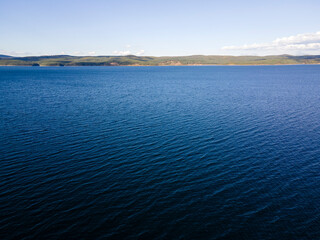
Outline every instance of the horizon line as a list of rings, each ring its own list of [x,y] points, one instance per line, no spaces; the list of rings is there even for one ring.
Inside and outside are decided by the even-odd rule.
[[[164,55],[160,56],[146,55],[137,55],[133,54],[123,55],[78,55],[60,54],[56,54],[36,55],[16,56],[5,54],[0,53],[0,57],[0,58],[4,58],[2,56],[15,58],[36,57],[45,57],[60,56],[81,57],[127,57],[131,56],[138,57],[182,57],[203,56],[218,56],[225,57],[223,56],[232,57],[260,57],[281,56],[293,56],[297,57],[304,56],[320,56],[320,54],[303,54],[299,55],[291,54],[283,54],[257,55],[233,55],[225,54],[227,55],[213,54],[208,55],[206,54],[202,54],[182,55]]]

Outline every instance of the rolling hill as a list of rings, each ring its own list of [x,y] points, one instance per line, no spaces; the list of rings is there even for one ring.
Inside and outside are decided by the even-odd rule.
[[[316,55],[294,56],[290,55],[256,56],[232,56],[210,55],[176,56],[178,57],[162,57],[140,56],[131,55],[125,56],[76,56],[64,55],[42,56],[20,57],[12,57],[4,55],[0,55],[0,65],[5,66],[145,66],[188,65],[274,65],[307,64],[320,64],[320,55]]]

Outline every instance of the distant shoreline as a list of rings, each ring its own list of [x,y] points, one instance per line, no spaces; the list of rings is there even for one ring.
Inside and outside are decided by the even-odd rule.
[[[37,67],[48,66],[256,66],[279,65],[320,65],[320,55],[307,55],[303,56],[281,55],[259,56],[234,56],[212,55],[198,55],[188,56],[166,57],[138,56],[133,55],[123,56],[98,56],[94,57],[90,56],[74,56],[64,55],[42,56],[20,57],[0,56],[0,66],[33,66]]]
[[[42,65],[38,66],[24,65],[0,65],[0,67],[30,67],[35,68],[40,67],[38,68],[49,67],[55,67],[59,68],[68,67],[66,68],[73,67],[177,67],[182,66],[180,67],[197,66],[294,66],[313,65],[320,65],[320,63],[313,63],[303,64],[299,63],[301,64],[198,64],[178,65],[127,65],[107,66],[96,65],[84,66],[76,65],[58,66],[54,66]]]

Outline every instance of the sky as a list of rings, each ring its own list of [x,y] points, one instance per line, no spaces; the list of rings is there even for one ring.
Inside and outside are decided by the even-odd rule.
[[[285,54],[299,55],[310,54],[320,54],[320,0],[270,0],[266,1],[212,0],[101,0],[57,0],[53,1],[37,0],[0,0],[0,53],[15,56],[46,55],[66,54],[71,55],[122,55],[167,56],[206,55],[262,55]]]

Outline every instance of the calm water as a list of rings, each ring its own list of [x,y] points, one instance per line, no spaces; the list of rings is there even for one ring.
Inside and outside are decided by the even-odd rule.
[[[320,239],[320,66],[203,66],[201,67],[79,67],[62,68],[0,67],[0,239],[279,239]]]

